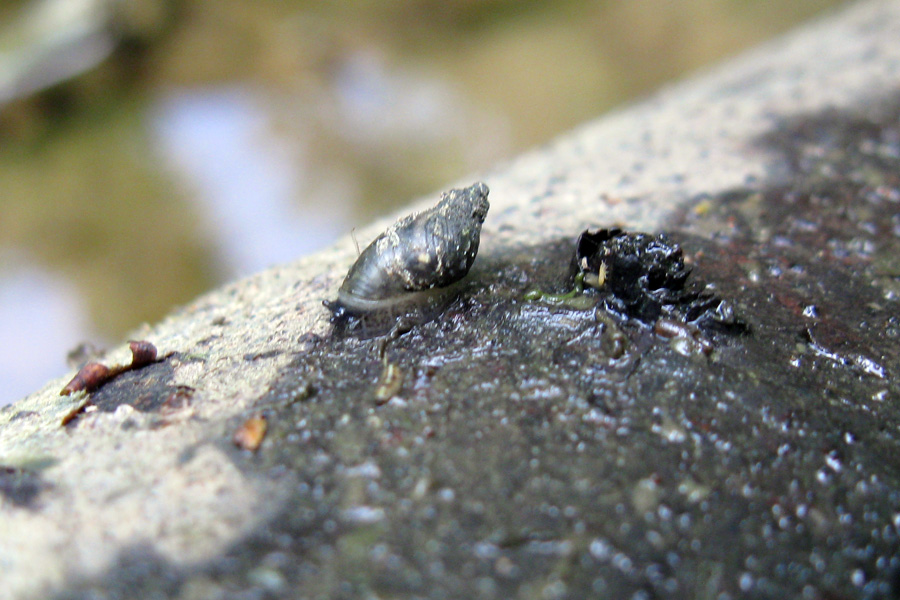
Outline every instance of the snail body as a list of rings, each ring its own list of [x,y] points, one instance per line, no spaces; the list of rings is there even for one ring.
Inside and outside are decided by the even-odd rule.
[[[365,248],[351,268],[339,290],[337,301],[324,303],[332,311],[335,324],[362,337],[375,337],[399,327],[406,328],[432,320],[456,297],[461,279],[469,272],[477,254],[482,224],[489,208],[487,185],[479,182],[467,188],[447,191],[435,207],[400,219]]]

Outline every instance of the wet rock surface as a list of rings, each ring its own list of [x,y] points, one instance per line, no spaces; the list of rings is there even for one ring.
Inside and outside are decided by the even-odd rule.
[[[175,564],[147,549],[133,548],[100,579],[74,581],[62,598],[153,596],[187,598],[586,598],[786,598],[900,598],[900,384],[900,93],[859,114],[830,112],[795,118],[758,143],[781,154],[770,180],[697,201],[673,218],[666,234],[683,248],[685,262],[750,326],[747,333],[707,327],[701,334],[711,350],[659,332],[651,323],[608,311],[599,292],[587,290],[574,305],[523,300],[534,287],[562,293],[572,288],[571,262],[576,235],[547,244],[509,248],[480,255],[459,298],[443,315],[388,344],[382,362],[376,340],[308,336],[299,340],[296,358],[270,390],[230,424],[232,431],[253,414],[262,414],[269,426],[257,452],[236,449],[226,434],[214,440],[251,481],[276,482],[290,491],[281,511],[214,560],[192,565]],[[384,402],[375,398],[387,361],[402,377]]]

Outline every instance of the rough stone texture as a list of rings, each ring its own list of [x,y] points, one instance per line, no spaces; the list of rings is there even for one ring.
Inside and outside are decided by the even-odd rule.
[[[333,297],[356,253],[349,237],[331,250],[224,287],[132,337],[155,342],[166,361],[123,374],[93,394],[94,408],[61,425],[86,397],[59,397],[62,379],[0,412],[0,598],[535,597],[900,597],[900,521],[898,299],[900,220],[900,3],[867,1],[581,129],[479,177],[491,187],[491,207],[469,288],[445,316],[398,339],[386,356],[406,376],[394,399],[380,407],[371,398],[381,370],[374,343],[332,338],[322,299]],[[585,227],[612,226],[669,233],[684,246],[698,276],[715,284],[752,326],[749,335],[702,332],[714,349],[710,355],[600,309],[596,295],[574,307],[521,301],[532,286],[561,292],[571,284],[568,263],[573,238]],[[230,441],[239,424],[261,412],[271,429],[257,454],[237,450]],[[374,238],[390,219],[357,233],[361,243]],[[110,364],[129,363],[125,345],[104,358]]]

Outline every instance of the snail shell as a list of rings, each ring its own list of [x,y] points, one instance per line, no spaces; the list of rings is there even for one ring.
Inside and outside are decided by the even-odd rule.
[[[479,182],[467,188],[446,191],[437,205],[430,209],[407,216],[395,223],[365,248],[349,271],[339,291],[337,301],[324,304],[332,311],[335,324],[362,337],[372,337],[386,333],[399,323],[410,326],[431,321],[456,296],[459,281],[467,274],[475,259],[479,245],[481,227],[489,208],[487,185]]]

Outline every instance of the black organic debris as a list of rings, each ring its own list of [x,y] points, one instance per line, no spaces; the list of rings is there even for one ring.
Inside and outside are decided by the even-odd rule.
[[[662,317],[695,324],[699,326],[738,331],[746,331],[747,325],[735,316],[731,304],[719,297],[710,286],[695,278],[690,279],[691,267],[686,265],[681,247],[665,234],[630,233],[618,228],[586,230],[577,238],[574,260],[576,268],[585,284],[599,291],[608,311],[652,324]]]

